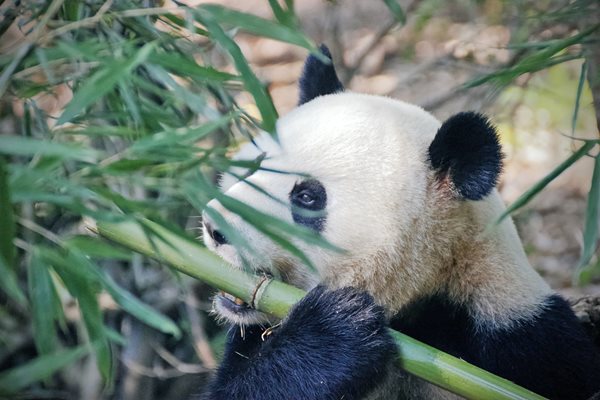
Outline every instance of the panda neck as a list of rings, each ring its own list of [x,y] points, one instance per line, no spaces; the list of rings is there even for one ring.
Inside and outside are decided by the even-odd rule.
[[[438,291],[440,287],[452,300],[466,305],[471,312],[474,319],[486,325],[507,326],[537,314],[545,299],[551,292],[550,288],[530,265],[526,256],[512,220],[508,218],[498,225],[493,225],[505,208],[496,190],[485,199],[480,201],[462,201],[454,208],[446,210],[448,214],[440,220],[438,229],[453,239],[450,243],[441,243],[442,248],[437,250],[442,259],[438,261],[440,268],[431,283],[430,291]]]

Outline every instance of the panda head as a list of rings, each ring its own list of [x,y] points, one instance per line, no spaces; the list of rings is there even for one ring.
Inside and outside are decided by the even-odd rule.
[[[442,256],[456,229],[450,221],[453,214],[465,204],[485,199],[494,189],[501,167],[501,152],[496,132],[485,117],[474,113],[460,113],[442,123],[419,107],[388,98],[344,91],[331,63],[324,63],[311,55],[307,59],[300,82],[300,105],[277,122],[277,140],[265,132],[240,149],[235,160],[262,160],[260,168],[252,173],[234,169],[231,175],[224,175],[220,185],[224,194],[269,215],[317,232],[326,240],[345,251],[327,250],[296,238],[289,239],[313,262],[316,272],[216,200],[207,204],[249,244],[244,248],[234,246],[219,228],[218,221],[205,213],[204,238],[207,247],[235,266],[248,266],[258,272],[266,272],[302,289],[309,289],[321,281],[333,287],[352,285],[370,291],[381,304],[391,306],[393,291],[410,293],[421,290],[433,280],[436,273],[427,263],[438,255]],[[266,316],[224,293],[215,298],[215,311],[232,322],[246,324],[265,322]],[[390,281],[399,284],[388,292],[380,289],[390,286]],[[327,49],[322,47],[323,54],[329,56]],[[242,181],[232,176],[245,176]]]

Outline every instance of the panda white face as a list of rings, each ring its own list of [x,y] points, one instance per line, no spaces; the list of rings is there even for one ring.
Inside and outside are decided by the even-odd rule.
[[[326,240],[345,251],[341,253],[328,250],[292,238],[292,242],[308,257],[316,268],[316,273],[237,215],[227,210],[215,199],[207,205],[218,212],[236,232],[245,238],[252,249],[234,247],[220,231],[214,221],[206,217],[204,227],[204,239],[207,247],[235,266],[242,268],[244,260],[255,271],[277,276],[285,282],[307,290],[323,280],[332,286],[356,285],[365,278],[365,268],[356,268],[384,258],[394,259],[402,238],[422,212],[427,186],[433,175],[427,159],[427,149],[440,125],[436,119],[418,107],[387,98],[350,93],[340,93],[319,97],[299,107],[277,122],[278,143],[265,133],[241,149],[235,159],[252,161],[262,154],[261,168],[240,182],[227,174],[221,183],[223,193],[264,213],[293,224],[301,225],[320,233]],[[250,308],[238,299],[223,293],[215,297],[215,311],[236,324],[250,324],[266,322],[266,316]],[[243,177],[244,171],[236,170],[235,175]]]

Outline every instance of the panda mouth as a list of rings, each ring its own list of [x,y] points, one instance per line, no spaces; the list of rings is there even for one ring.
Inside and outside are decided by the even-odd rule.
[[[269,321],[269,317],[265,314],[253,308],[247,303],[240,299],[230,294],[220,291],[214,298],[213,309],[215,313],[225,320],[237,325],[249,325],[262,324]]]
[[[233,312],[240,313],[249,310],[253,310],[248,303],[245,302],[241,299],[223,291],[219,291],[217,296],[217,300],[221,306],[222,306]]]
[[[241,325],[261,324],[269,321],[270,319],[268,315],[256,309],[250,304],[235,296],[223,291],[219,291],[215,296],[213,300],[213,309],[219,316],[236,324]],[[271,278],[272,274],[261,270],[262,275],[267,279]]]

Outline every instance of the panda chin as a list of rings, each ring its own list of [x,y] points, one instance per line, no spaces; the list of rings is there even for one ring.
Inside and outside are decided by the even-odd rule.
[[[237,325],[253,325],[270,323],[270,319],[268,315],[257,310],[251,307],[240,299],[222,291],[221,291],[214,297],[213,304],[213,310],[218,316],[227,321]]]

